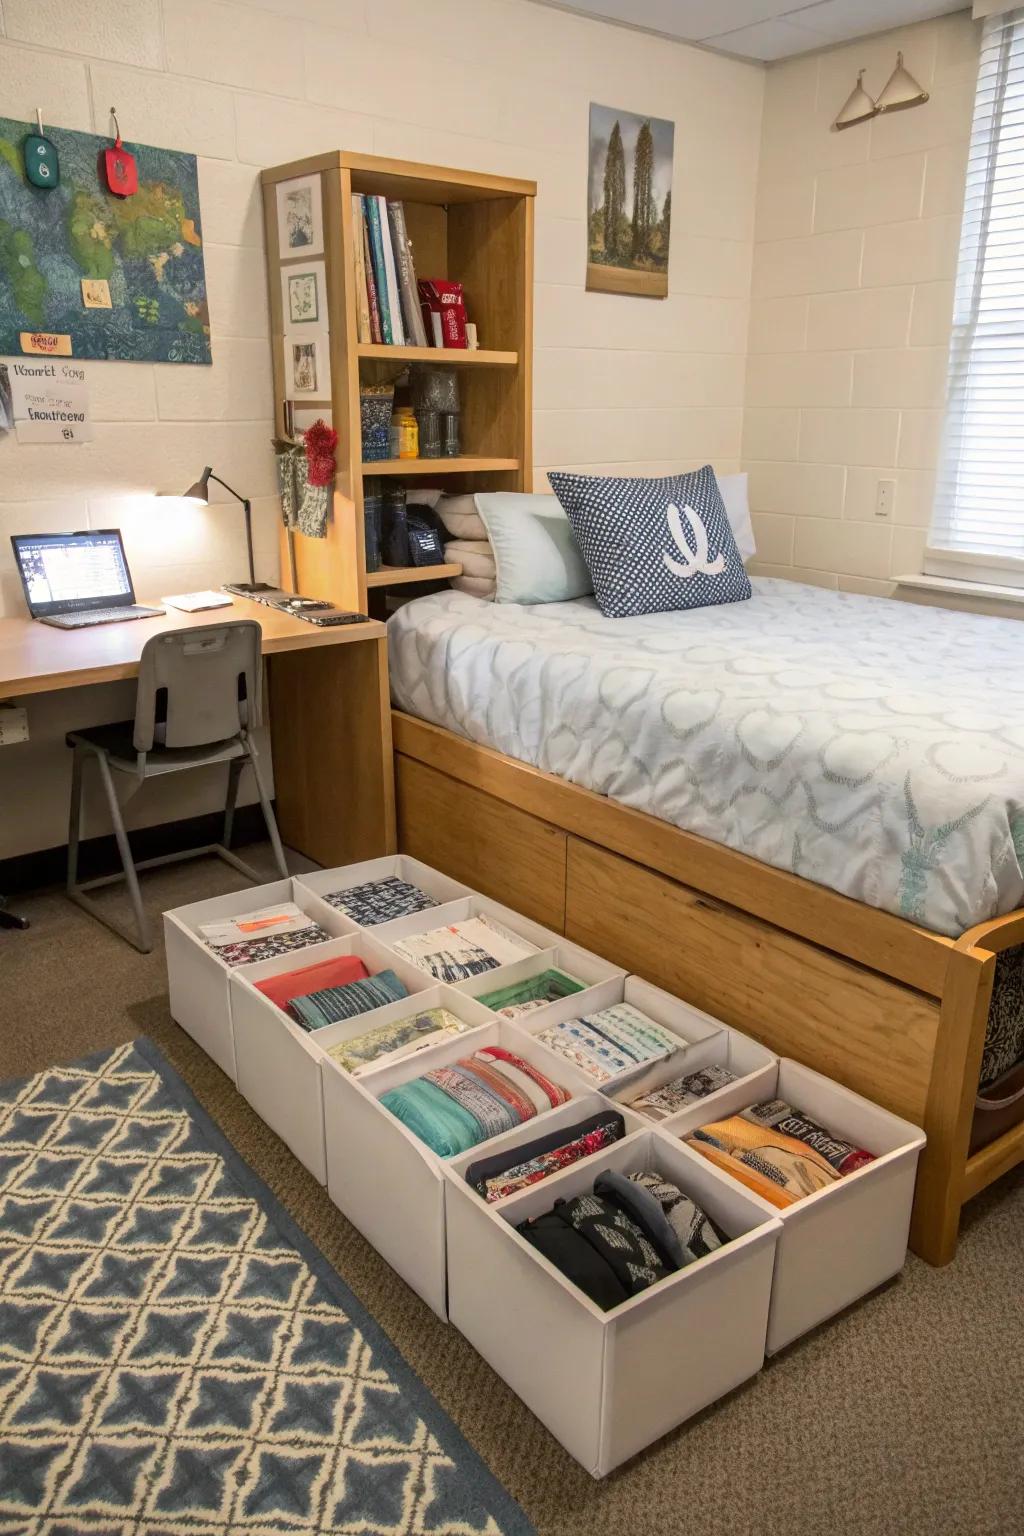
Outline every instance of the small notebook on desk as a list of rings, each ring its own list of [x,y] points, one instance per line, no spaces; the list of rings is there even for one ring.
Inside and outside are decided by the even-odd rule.
[[[213,590],[209,590],[164,597],[160,600],[167,606],[187,613],[232,606],[232,597]]]

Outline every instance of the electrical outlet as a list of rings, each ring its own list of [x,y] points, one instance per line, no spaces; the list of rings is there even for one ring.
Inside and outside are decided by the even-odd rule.
[[[891,518],[895,501],[896,481],[892,479],[880,479],[877,484],[875,516],[881,518]]]
[[[0,706],[0,747],[28,741],[29,734],[27,709],[23,707],[7,706]]]

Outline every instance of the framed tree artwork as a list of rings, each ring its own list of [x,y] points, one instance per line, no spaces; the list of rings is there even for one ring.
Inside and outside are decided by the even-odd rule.
[[[656,298],[667,297],[673,160],[674,123],[666,121],[592,103],[590,107],[589,144],[587,290]]]

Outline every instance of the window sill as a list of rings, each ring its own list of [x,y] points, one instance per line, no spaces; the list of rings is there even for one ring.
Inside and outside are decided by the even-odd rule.
[[[898,595],[901,599],[925,605],[937,606],[971,612],[1024,619],[1024,589],[988,583],[919,574],[894,577]]]

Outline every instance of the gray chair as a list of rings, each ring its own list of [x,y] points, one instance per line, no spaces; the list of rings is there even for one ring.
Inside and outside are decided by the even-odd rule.
[[[69,733],[66,740],[73,753],[68,850],[67,895],[77,904],[146,954],[152,947],[152,938],[140,895],[137,870],[214,853],[257,884],[265,878],[229,850],[240,776],[247,762],[251,764],[275,859],[282,878],[289,874],[251,733],[262,721],[261,626],[252,620],[166,632],[151,638],[142,650],[134,720]],[[216,763],[229,765],[222,841],[134,863],[115,787],[114,773],[132,776],[139,782]],[[95,760],[110,810],[124,872],[80,883],[78,871],[84,768],[88,760]],[[127,883],[135,918],[134,931],[106,912],[84,893],[124,879]]]

